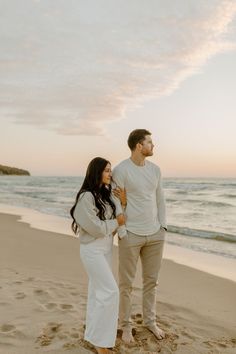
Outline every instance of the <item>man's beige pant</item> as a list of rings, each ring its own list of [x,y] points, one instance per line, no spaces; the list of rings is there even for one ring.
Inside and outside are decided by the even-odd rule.
[[[145,326],[152,326],[156,321],[156,291],[158,283],[158,274],[160,269],[162,258],[165,234],[165,229],[160,229],[156,234],[145,236],[136,235],[128,231],[127,236],[119,240],[119,278],[120,300],[120,305],[119,322],[121,328],[127,327],[131,327],[132,323],[131,318],[131,301],[132,285],[134,281],[139,256],[140,256],[142,265],[143,285],[143,318]]]

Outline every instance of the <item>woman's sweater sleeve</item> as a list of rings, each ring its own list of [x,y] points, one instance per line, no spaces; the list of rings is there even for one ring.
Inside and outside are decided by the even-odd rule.
[[[118,223],[116,219],[102,220],[97,216],[97,212],[93,196],[91,192],[85,192],[80,198],[78,202],[74,211],[74,217],[78,225],[91,235],[96,238],[102,238],[109,235],[118,228]]]

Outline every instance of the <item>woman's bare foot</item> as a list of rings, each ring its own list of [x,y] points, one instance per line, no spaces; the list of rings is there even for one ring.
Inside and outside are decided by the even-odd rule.
[[[160,340],[165,338],[165,334],[164,331],[155,324],[151,326],[147,326],[147,329],[152,332],[155,336],[156,338]]]
[[[109,354],[113,352],[108,349],[109,348],[97,347],[95,345],[95,348],[98,354]]]
[[[124,328],[123,331],[122,335],[122,339],[125,343],[130,344],[128,343],[132,343],[134,342],[134,338],[132,334],[132,329],[130,328]]]

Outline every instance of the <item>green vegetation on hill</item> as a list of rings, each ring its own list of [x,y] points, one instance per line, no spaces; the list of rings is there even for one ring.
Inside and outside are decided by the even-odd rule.
[[[0,165],[0,175],[26,175],[30,176],[30,173],[26,170],[20,169],[13,167],[6,166],[2,165]]]

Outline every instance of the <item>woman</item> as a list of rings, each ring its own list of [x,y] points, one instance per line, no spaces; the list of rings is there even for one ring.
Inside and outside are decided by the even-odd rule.
[[[73,219],[72,228],[75,234],[80,233],[80,256],[89,278],[88,295],[86,321],[85,339],[94,345],[98,353],[103,354],[111,352],[108,348],[115,346],[117,329],[119,296],[119,291],[111,269],[113,236],[118,227],[125,224],[125,220],[120,203],[116,203],[111,194],[111,166],[110,162],[100,157],[96,157],[89,163],[84,181],[81,188],[77,194],[76,201],[70,212]]]

